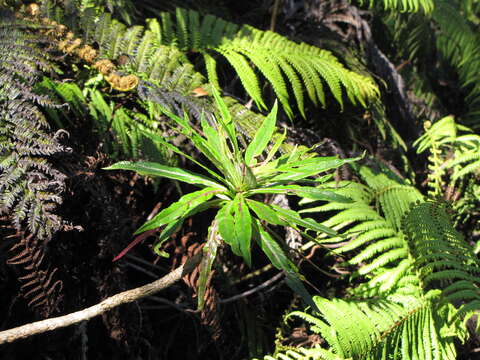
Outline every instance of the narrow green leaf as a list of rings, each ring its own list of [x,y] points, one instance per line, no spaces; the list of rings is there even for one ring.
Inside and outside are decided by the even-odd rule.
[[[344,203],[349,203],[353,202],[350,198],[337,194],[332,191],[319,188],[313,187],[294,185],[279,185],[275,186],[250,190],[247,194],[265,194],[269,193],[278,194],[291,194],[306,198],[308,199],[330,201]]]
[[[290,224],[298,225],[315,231],[322,232],[332,236],[336,236],[339,234],[334,230],[321,224],[310,218],[301,218],[299,214],[292,210],[282,208],[276,205],[272,205],[273,209],[277,211],[281,218]]]
[[[276,211],[270,206],[266,204],[249,199],[246,199],[247,203],[250,208],[254,211],[258,218],[267,222],[268,223],[275,225],[287,226],[288,224],[281,219],[278,215]]]
[[[336,193],[334,191],[316,188],[314,187],[302,187],[302,189],[294,191],[298,196],[309,199],[327,201],[341,203],[352,203],[353,201],[352,199]]]
[[[233,211],[233,201],[229,201],[219,210],[215,219],[218,223],[219,233],[222,238],[231,248],[233,253],[238,256],[242,256],[241,255],[240,247],[235,235],[235,221],[232,213]]]
[[[241,182],[241,177],[234,164],[231,159],[235,158],[234,157],[226,142],[225,137],[220,134],[219,130],[213,127],[204,119],[202,119],[202,129],[207,139],[209,147],[212,153],[215,158],[216,162],[214,162],[224,175],[226,175],[234,186],[239,186]]]
[[[217,107],[220,110],[221,118],[217,119],[222,126],[225,130],[233,146],[235,154],[239,156],[239,150],[238,143],[236,135],[235,125],[232,120],[232,116],[225,102],[221,97],[217,89],[213,87],[213,93]]]
[[[315,310],[318,311],[317,307],[313,301],[312,297],[301,281],[297,270],[294,264],[290,261],[277,242],[272,238],[268,232],[264,230],[261,224],[257,220],[256,225],[260,237],[259,238],[260,246],[271,262],[277,269],[283,270],[286,276],[286,282],[289,287],[303,298],[305,302]]]
[[[232,184],[235,189],[240,190],[244,188],[245,186],[243,179],[242,168],[237,164],[227,160],[223,162],[224,169],[223,173],[225,174],[227,180]]]
[[[296,274],[288,273],[286,275],[286,282],[289,287],[295,292],[300,295],[307,305],[309,305],[312,309],[318,313],[320,313],[320,311],[317,306],[314,302],[311,295],[310,294]]]
[[[176,233],[180,229],[183,224],[184,220],[184,218],[182,218],[178,220],[170,223],[166,226],[160,234],[158,238],[155,242],[153,248],[154,252],[158,255],[167,258],[171,255],[160,249],[164,242],[169,239],[172,234]]]
[[[103,169],[108,170],[132,170],[141,175],[145,175],[163,177],[188,183],[196,185],[201,185],[227,190],[224,186],[202,175],[178,168],[163,165],[151,162],[140,162],[121,161]]]
[[[251,267],[251,248],[252,226],[252,221],[250,213],[243,197],[241,194],[237,194],[236,198],[234,200],[233,204],[234,210],[235,232],[236,239],[239,244],[241,254],[247,264],[247,265]]]
[[[219,189],[207,188],[184,195],[176,202],[164,209],[150,220],[143,224],[134,234],[139,234],[145,231],[157,228],[176,220],[186,215],[191,210],[197,206],[207,201],[215,195],[221,192]]]
[[[211,126],[205,118],[202,113],[201,123],[202,129],[205,136],[210,146],[212,151],[215,156],[220,162],[225,160],[225,156],[226,144],[223,138],[219,134],[218,130]]]
[[[286,138],[286,135],[287,133],[285,128],[283,132],[281,135],[277,135],[277,138],[274,144],[270,150],[269,151],[267,157],[265,161],[267,163],[272,160],[275,155]]]
[[[217,71],[216,60],[210,55],[206,52],[203,52],[204,59],[207,72],[208,82],[214,86],[216,88],[221,88],[219,83]]]
[[[182,151],[172,144],[168,143],[165,139],[157,134],[152,133],[147,131],[143,131],[140,129],[141,133],[146,136],[150,138],[153,142],[158,142],[172,151],[182,156],[196,164],[201,167],[218,180],[226,185],[226,180],[218,174],[189,155]]]
[[[245,152],[245,161],[247,166],[251,166],[255,157],[261,154],[265,149],[270,141],[275,130],[275,126],[277,114],[278,106],[276,101],[273,108],[271,111],[255,134],[255,135],[252,141],[248,146]]]
[[[285,164],[278,167],[277,170],[285,173],[276,176],[270,179],[272,182],[279,181],[291,181],[298,180],[319,174],[326,171],[337,168],[345,164],[358,160],[360,158],[348,159],[343,159],[330,157],[326,158],[317,158],[305,159],[293,162],[288,162]]]
[[[220,111],[221,116],[224,123],[224,124],[228,125],[228,124],[232,123],[232,117],[230,112],[225,102],[221,97],[219,92],[217,88],[213,88],[212,91],[216,104]]]
[[[186,213],[179,219],[175,221],[169,223],[163,230],[160,234],[153,247],[154,252],[161,256],[169,258],[169,254],[159,249],[167,239],[168,240],[171,235],[179,231],[185,219],[205,210],[211,208],[221,205],[224,200],[219,199],[215,199],[201,203],[190,210]]]
[[[256,188],[258,184],[256,177],[249,166],[244,164],[245,163],[241,163],[241,166],[243,178],[243,182],[245,186],[245,189],[249,189]]]
[[[281,270],[294,271],[294,266],[288,258],[280,246],[263,227],[260,222],[257,221],[256,224],[258,229],[259,237],[259,244],[262,250],[267,256],[271,262],[274,267]]]
[[[173,120],[179,125],[181,126],[181,130],[177,129],[180,133],[188,138],[198,150],[208,158],[218,169],[222,170],[222,161],[217,159],[211,146],[206,139],[201,136],[189,123],[188,115],[186,113],[183,119],[165,109],[161,107],[161,111],[167,116]],[[150,116],[154,116],[153,114]]]

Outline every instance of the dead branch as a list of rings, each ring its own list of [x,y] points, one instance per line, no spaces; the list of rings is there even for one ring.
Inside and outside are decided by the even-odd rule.
[[[65,327],[87,320],[104,313],[122,304],[129,303],[154,294],[168,287],[192,271],[199,263],[203,254],[201,252],[186,261],[187,262],[165,276],[153,282],[140,287],[123,292],[110,297],[95,305],[85,309],[59,317],[43,320],[0,332],[0,344],[9,343],[24,338]]]

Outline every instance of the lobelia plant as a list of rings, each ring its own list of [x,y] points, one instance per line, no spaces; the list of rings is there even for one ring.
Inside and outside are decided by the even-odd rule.
[[[315,177],[319,174],[356,160],[333,157],[319,157],[308,148],[295,146],[291,152],[275,157],[287,134],[275,133],[276,127],[277,103],[265,119],[248,145],[236,129],[233,119],[221,97],[215,91],[214,96],[221,115],[208,120],[202,116],[200,132],[190,124],[186,114],[184,119],[164,110],[166,115],[174,121],[179,132],[187,137],[200,152],[215,166],[216,171],[199,162],[159,136],[148,134],[153,140],[161,143],[173,151],[184,156],[205,170],[209,176],[151,162],[140,162],[123,161],[110,166],[107,170],[132,170],[142,175],[163,177],[195,185],[202,189],[184,195],[177,201],[164,209],[138,229],[135,235],[164,226],[153,248],[159,255],[169,256],[160,250],[161,244],[181,227],[185,219],[208,209],[217,208],[218,212],[210,225],[201,263],[198,296],[198,308],[203,308],[205,288],[218,248],[222,240],[229,245],[234,254],[242,257],[250,267],[252,241],[256,241],[274,266],[285,272],[287,284],[312,306],[316,308],[302,282],[297,268],[280,246],[280,237],[271,226],[292,227],[308,237],[307,230],[336,235],[335,231],[310,218],[303,218],[295,211],[260,201],[263,194],[278,194],[295,195],[310,199],[346,202],[351,200],[328,190],[315,187],[331,176]]]

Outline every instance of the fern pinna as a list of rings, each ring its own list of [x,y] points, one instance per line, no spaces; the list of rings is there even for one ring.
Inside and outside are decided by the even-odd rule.
[[[23,265],[28,272],[24,279],[30,289],[25,294],[31,298],[30,305],[40,307],[41,312],[48,314],[54,307],[53,286],[58,283],[52,280],[53,272],[41,269],[41,262],[45,245],[63,225],[62,221],[55,213],[55,209],[62,200],[61,196],[65,186],[65,175],[52,166],[51,160],[69,151],[59,142],[62,132],[53,133],[39,105],[46,107],[55,105],[46,96],[35,94],[34,85],[41,77],[43,72],[52,70],[53,66],[47,54],[52,43],[33,33],[34,25],[16,18],[13,14],[3,10],[0,14],[0,179],[0,214],[8,216],[20,241],[14,248],[17,253],[9,263]]]
[[[480,270],[480,265],[471,248],[454,228],[444,204],[434,201],[425,201],[416,189],[385,169],[376,170],[363,166],[358,170],[366,184],[343,182],[337,184],[339,193],[352,199],[354,203],[341,203],[331,202],[305,211],[337,212],[323,223],[336,229],[343,229],[352,239],[345,244],[340,244],[334,251],[340,254],[354,253],[346,264],[359,266],[356,275],[364,277],[365,281],[350,290],[349,299],[327,299],[317,296],[314,301],[321,313],[293,312],[286,318],[299,317],[311,325],[311,330],[320,334],[328,343],[329,349],[309,349],[310,359],[456,359],[455,338],[464,341],[467,336],[465,322],[480,306],[477,274]],[[296,359],[302,352],[294,349],[284,350],[267,359]],[[345,241],[340,238],[318,239],[322,243],[337,243]]]

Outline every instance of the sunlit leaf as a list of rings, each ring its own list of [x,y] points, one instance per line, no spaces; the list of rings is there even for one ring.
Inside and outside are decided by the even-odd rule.
[[[240,247],[235,234],[235,221],[232,213],[233,211],[233,201],[229,201],[219,210],[215,219],[218,224],[219,233],[222,238],[231,248],[234,254],[241,256]]]
[[[265,194],[269,193],[274,194],[292,194],[309,199],[318,200],[333,201],[343,203],[348,203],[352,202],[352,200],[344,196],[338,194],[332,191],[319,188],[313,187],[294,185],[279,185],[275,186],[267,187],[256,189],[251,190],[247,193],[252,194]]]
[[[310,218],[301,218],[299,214],[292,210],[282,208],[276,205],[271,206],[278,212],[279,216],[283,218],[288,223],[301,226],[307,229],[310,229],[315,231],[327,233],[328,235],[335,236],[339,234],[336,231],[328,227],[321,224]]]
[[[251,166],[255,157],[261,154],[265,149],[270,141],[275,130],[275,127],[278,105],[276,102],[273,108],[269,114],[265,119],[255,134],[254,138],[248,146],[245,152],[245,162],[247,166]]]
[[[251,267],[251,251],[250,246],[252,234],[252,221],[250,213],[245,201],[242,195],[238,194],[234,200],[233,205],[234,209],[235,235],[239,244],[241,254],[247,264]]]
[[[207,188],[184,195],[176,202],[164,209],[151,219],[142,225],[134,234],[138,234],[151,229],[157,228],[176,220],[186,215],[191,210],[202,203],[206,202],[222,190],[211,188]]]
[[[258,221],[257,223],[257,227],[259,235],[259,240],[260,246],[271,262],[276,268],[284,271],[286,276],[286,282],[289,287],[303,298],[306,303],[315,309],[317,308],[313,301],[311,296],[301,281],[297,270],[295,266],[287,257],[279,245],[270,235],[267,231],[266,232]]]
[[[258,218],[267,222],[274,225],[280,225],[284,226],[289,225],[279,217],[277,212],[269,205],[250,199],[246,199],[247,203],[250,208],[254,211]]]
[[[225,187],[206,177],[189,171],[174,167],[167,166],[151,162],[138,162],[122,161],[103,169],[110,170],[132,170],[141,175],[146,175],[159,177],[163,177],[188,183],[196,185],[200,185],[224,189]]]

